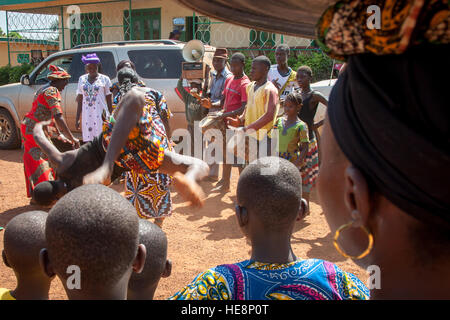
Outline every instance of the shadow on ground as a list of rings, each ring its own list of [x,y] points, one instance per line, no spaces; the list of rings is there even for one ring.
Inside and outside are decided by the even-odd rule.
[[[0,213],[0,226],[5,227],[6,224],[12,219],[16,216],[25,212],[38,210],[48,212],[48,209],[43,209],[42,207],[35,205],[27,205],[20,207],[11,209],[6,211],[2,213]]]

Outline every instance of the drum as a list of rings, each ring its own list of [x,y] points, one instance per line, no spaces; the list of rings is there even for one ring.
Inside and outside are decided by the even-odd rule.
[[[202,134],[206,134],[209,129],[215,129],[220,130],[224,138],[226,135],[226,126],[225,122],[221,119],[217,117],[218,113],[209,113],[205,118],[200,121],[199,125],[200,129],[202,132]]]

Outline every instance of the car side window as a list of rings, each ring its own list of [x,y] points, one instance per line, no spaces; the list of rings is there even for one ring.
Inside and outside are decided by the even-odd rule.
[[[137,73],[141,78],[148,79],[178,79],[181,73],[181,64],[184,60],[182,56],[181,50],[131,50],[127,52],[130,60],[135,64]]]
[[[85,73],[85,67],[81,60],[82,56],[89,54],[96,53],[99,58],[101,62],[100,69],[99,67],[99,72],[106,75],[111,79],[115,78],[117,73],[116,70],[116,64],[114,56],[111,52],[105,51],[93,51],[91,52],[86,52],[78,53],[74,54],[70,73],[71,75],[70,83],[78,83],[79,78]]]
[[[62,68],[71,74],[72,55],[67,55],[69,56],[60,56],[53,59],[49,59],[47,63],[41,67],[41,69],[34,75],[36,75],[33,81],[33,84],[42,85],[46,85],[49,81],[47,78],[47,76],[50,72],[48,68],[51,65],[55,65]]]

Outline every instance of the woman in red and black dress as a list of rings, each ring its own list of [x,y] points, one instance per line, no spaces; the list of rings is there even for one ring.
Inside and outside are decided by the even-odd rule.
[[[61,106],[61,92],[68,83],[70,76],[65,70],[51,64],[49,67],[50,72],[47,77],[51,82],[37,91],[33,103],[31,111],[26,114],[21,126],[21,131],[24,149],[23,161],[27,190],[27,195],[30,199],[34,187],[41,182],[55,179],[55,173],[50,165],[47,157],[41,150],[33,138],[33,130],[36,123],[51,120],[55,122],[57,126],[72,143],[77,149],[79,146],[79,141],[74,138],[63,117],[63,112]]]

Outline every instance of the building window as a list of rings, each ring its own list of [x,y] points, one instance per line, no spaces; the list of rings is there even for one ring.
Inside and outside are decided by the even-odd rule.
[[[82,44],[97,43],[102,43],[102,19],[101,12],[94,12],[92,13],[84,13],[80,14],[81,29],[71,29],[70,33],[71,35],[71,47]]]
[[[161,8],[154,8],[150,9],[137,9],[131,11],[131,19],[128,10],[124,10],[124,17],[123,21],[124,29],[124,36],[125,40],[156,40],[161,39]],[[132,27],[130,27],[130,19],[131,23]]]

